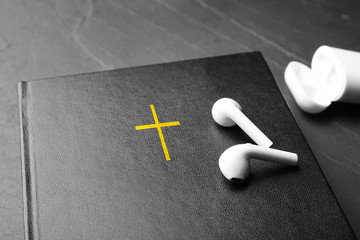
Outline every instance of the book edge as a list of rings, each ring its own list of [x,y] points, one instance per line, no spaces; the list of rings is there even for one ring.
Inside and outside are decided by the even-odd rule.
[[[36,221],[35,217],[36,211],[34,203],[36,194],[35,193],[35,188],[33,176],[33,165],[30,150],[29,131],[28,112],[28,94],[29,96],[28,82],[23,81],[18,83],[18,98],[19,112],[20,134],[20,141],[21,163],[22,178],[23,192],[23,198],[24,230],[25,240],[30,240],[37,239],[35,233],[37,232]]]

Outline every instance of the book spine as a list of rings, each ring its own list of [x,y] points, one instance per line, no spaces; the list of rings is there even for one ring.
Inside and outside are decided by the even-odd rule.
[[[30,138],[31,134],[28,115],[29,113],[29,83],[25,82],[18,82],[18,93],[19,111],[20,123],[21,163],[22,171],[23,193],[23,206],[24,216],[25,238],[27,240],[39,239],[38,236],[38,230],[36,222],[36,198],[34,168],[34,164],[33,160],[31,156],[31,143]]]

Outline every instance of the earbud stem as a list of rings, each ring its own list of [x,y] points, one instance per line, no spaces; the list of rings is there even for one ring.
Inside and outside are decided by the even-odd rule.
[[[298,157],[297,154],[290,152],[275,149],[267,148],[262,147],[250,144],[248,145],[253,149],[249,152],[249,156],[253,157],[251,158],[259,159],[284,165],[291,166],[296,166],[298,161]]]
[[[254,124],[238,109],[234,106],[231,106],[231,110],[230,112],[232,120],[252,139],[256,143],[260,146],[268,148],[274,143]]]

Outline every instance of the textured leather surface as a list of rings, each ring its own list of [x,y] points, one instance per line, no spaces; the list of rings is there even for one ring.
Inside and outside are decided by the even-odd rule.
[[[312,154],[284,101],[263,58],[260,53],[248,53],[227,56],[95,73],[26,82],[21,83],[19,93],[22,128],[22,157],[24,184],[25,225],[28,239],[302,239],[307,238],[350,239],[355,238]],[[296,152],[299,156],[299,166],[295,169],[255,160],[251,161],[251,171],[248,181],[243,184],[232,184],[223,177],[218,166],[218,159],[221,153],[230,146],[251,141],[238,127],[224,128],[216,125],[211,116],[211,108],[214,102],[221,97],[231,97],[241,104],[243,111],[274,143],[273,148]],[[149,104],[153,104],[160,122],[179,121],[181,125],[162,128],[164,137],[171,160],[166,162],[157,129],[135,130],[135,126],[155,123]]]

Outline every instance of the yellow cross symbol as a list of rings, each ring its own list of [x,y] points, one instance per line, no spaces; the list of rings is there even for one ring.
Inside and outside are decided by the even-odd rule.
[[[180,123],[179,121],[173,122],[159,123],[155,109],[153,105],[150,105],[152,112],[154,118],[155,124],[144,125],[136,126],[135,129],[138,130],[148,129],[153,128],[157,128],[160,139],[163,149],[166,160],[169,161],[170,159],[169,155],[165,142],[162,132],[161,127],[165,127],[172,126],[180,125]]]

